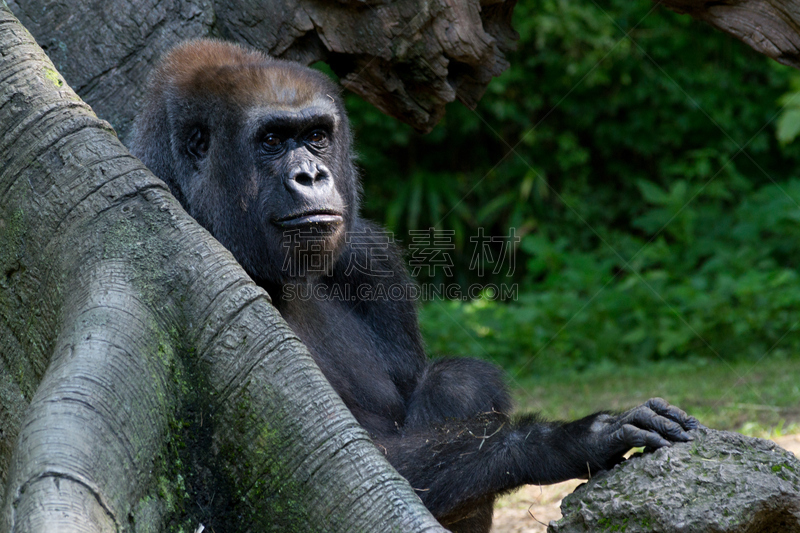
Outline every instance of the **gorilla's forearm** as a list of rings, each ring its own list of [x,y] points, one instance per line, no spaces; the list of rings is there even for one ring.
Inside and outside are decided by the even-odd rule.
[[[445,516],[464,507],[469,507],[525,484],[550,484],[576,478],[587,478],[620,462],[627,451],[634,446],[669,447],[672,441],[692,440],[684,430],[698,427],[698,421],[661,400],[655,399],[624,413],[616,415],[600,412],[572,422],[548,422],[533,414],[512,418],[500,413],[486,413],[469,420],[453,420],[442,424],[405,431],[398,436],[377,441],[397,470],[407,478],[427,507],[437,516]]]
[[[595,473],[602,469],[595,460],[592,468],[584,458],[592,457],[592,450],[587,447],[583,434],[596,414],[577,423],[547,422],[534,415],[514,419],[496,412],[473,420],[454,421],[438,427],[422,428],[387,439],[379,439],[377,443],[394,467],[407,479],[428,508],[437,516],[445,516],[464,507],[470,507],[487,499],[525,484],[550,484]]]
[[[484,414],[473,420],[453,421],[434,427],[415,429],[390,438],[377,440],[378,447],[385,451],[390,462],[408,481],[435,516],[446,516],[465,507],[469,508],[498,494],[528,483],[550,483],[581,475],[577,465],[568,464],[560,451],[551,445],[550,438],[560,424],[540,421],[531,416],[515,421],[504,414]]]

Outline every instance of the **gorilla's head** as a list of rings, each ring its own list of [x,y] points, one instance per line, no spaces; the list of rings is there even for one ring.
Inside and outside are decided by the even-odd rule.
[[[319,275],[338,257],[345,245],[345,235],[358,211],[359,184],[352,161],[350,128],[338,89],[325,75],[296,63],[273,59],[253,50],[216,40],[197,40],[171,50],[154,73],[143,108],[134,125],[130,148],[157,176],[164,180],[189,214],[216,237],[257,281],[273,284]]]

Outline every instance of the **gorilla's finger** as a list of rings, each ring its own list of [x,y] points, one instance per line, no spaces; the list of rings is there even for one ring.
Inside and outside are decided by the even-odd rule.
[[[645,406],[630,411],[630,415],[625,417],[623,423],[634,425],[640,428],[656,432],[662,436],[674,441],[681,441],[683,442],[693,440],[693,437],[684,431],[681,425],[676,422],[658,414]]]
[[[681,409],[670,404],[661,398],[652,398],[645,403],[646,406],[660,415],[670,419],[678,423],[685,429],[689,430],[698,429],[700,425],[698,420]]]
[[[673,444],[657,433],[643,429],[630,424],[626,424],[610,436],[622,443],[628,448],[635,447],[650,447],[655,449],[663,447],[669,447]]]

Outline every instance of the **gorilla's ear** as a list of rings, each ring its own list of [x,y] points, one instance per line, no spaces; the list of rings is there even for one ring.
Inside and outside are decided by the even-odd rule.
[[[203,159],[208,151],[210,138],[208,130],[203,127],[197,126],[192,130],[187,143],[187,152],[198,161]]]

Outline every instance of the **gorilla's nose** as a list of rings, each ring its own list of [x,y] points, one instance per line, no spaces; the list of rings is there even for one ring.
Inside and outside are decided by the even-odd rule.
[[[310,191],[305,190],[302,188],[313,188],[329,186],[331,181],[330,177],[330,173],[324,165],[310,161],[306,161],[296,166],[289,171],[285,185],[290,192],[300,192],[307,195]]]

